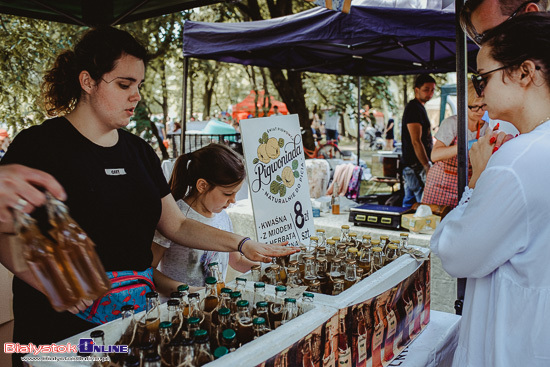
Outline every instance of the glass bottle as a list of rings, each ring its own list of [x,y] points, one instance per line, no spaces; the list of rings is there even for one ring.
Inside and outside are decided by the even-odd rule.
[[[172,327],[173,327],[172,323],[167,321],[160,322],[159,328],[160,342],[158,346],[158,354],[160,355],[161,359],[167,362],[167,364],[171,362],[171,351],[169,345],[171,341],[172,337]]]
[[[254,336],[252,317],[250,313],[249,306],[249,302],[246,300],[242,300],[237,303],[238,314],[237,312],[237,338],[240,344],[243,345],[253,340]]]
[[[298,268],[294,267],[291,267],[287,269],[288,278],[287,279],[287,286],[292,287],[296,287],[300,285],[301,281],[298,274]]]
[[[307,247],[307,254],[309,255],[313,255],[315,251],[319,244],[319,238],[316,236],[311,236],[310,239],[309,244]]]
[[[296,302],[296,299],[292,298],[285,298],[285,303],[283,311],[282,319],[281,324],[284,324],[290,321],[298,316],[298,310]]]
[[[229,352],[229,350],[224,346],[218,346],[214,351],[214,357],[216,360],[228,354]]]
[[[128,349],[131,350],[133,345],[138,344],[137,342],[133,340],[134,331],[136,324],[134,314],[134,305],[125,305],[121,307],[122,316],[122,320],[127,321],[121,324],[125,325],[127,322],[127,326],[122,335],[117,344],[122,345],[128,345]],[[141,338],[137,338],[138,341]]]
[[[347,260],[346,261],[345,269],[344,282],[344,290],[345,290],[349,288],[356,283],[356,261],[354,260],[349,259]]]
[[[268,302],[264,301],[259,301],[256,305],[255,313],[253,315],[257,317],[261,317],[265,319],[266,323],[265,328],[270,329],[271,322],[270,322]]]
[[[343,292],[344,290],[344,280],[342,279],[335,279],[333,282],[332,295],[337,295]]]
[[[204,306],[203,308],[205,313],[211,313],[217,306],[219,302],[217,288],[217,282],[216,278],[212,277],[207,277],[205,281],[206,283],[206,292],[204,300]],[[221,287],[220,292],[221,294]]]
[[[230,352],[234,352],[239,346],[238,344],[236,332],[232,329],[224,329],[222,333],[222,338],[221,345],[226,347],[229,351]]]
[[[154,292],[150,292],[146,294],[146,305],[145,328],[142,341],[144,343],[150,343],[155,346],[159,343],[160,339],[159,333],[160,315],[160,308],[159,304],[158,293]]]
[[[255,283],[254,284],[254,289],[253,304],[251,305],[255,306],[258,302],[266,300],[265,299],[265,283],[261,282],[257,282]]]
[[[350,232],[349,235],[349,242],[351,247],[357,247],[358,245],[357,233],[353,232]]]
[[[319,247],[326,247],[326,233],[325,229],[316,229],[316,236],[317,236],[319,241],[318,244]]]
[[[345,319],[346,315],[343,313],[339,313],[339,323],[338,346],[338,366],[347,367],[352,367],[351,354],[351,349],[349,346],[348,336],[346,330]]]
[[[223,308],[218,309],[218,324],[212,328],[211,343],[214,338],[217,345],[222,345],[222,336],[223,330],[232,328],[233,326],[230,315],[231,313],[229,308]]]
[[[336,241],[332,239],[327,239],[326,242],[327,243],[326,248],[326,253],[327,263],[330,267],[330,264],[332,260],[336,253]]]
[[[130,355],[124,359],[124,367],[140,367],[141,363],[139,356],[135,355]],[[116,363],[118,362],[113,362]]]
[[[380,247],[382,247],[383,251],[385,251],[387,246],[390,242],[389,240],[389,236],[385,235],[381,235],[380,238]]]
[[[197,366],[201,366],[210,362],[214,360],[214,358],[210,351],[210,347],[208,335],[206,330],[201,329],[196,331],[194,336],[195,350],[195,363]]]
[[[302,296],[302,303],[299,308],[299,315],[301,315],[313,308],[314,300],[314,294],[310,292],[304,292]]]
[[[317,279],[315,259],[313,255],[306,255],[308,256],[304,256],[305,267],[304,272],[304,281],[305,285],[310,285],[312,281]]]
[[[242,299],[241,296],[241,292],[232,292],[230,295],[230,307],[229,307],[231,312],[230,316],[231,322],[233,327],[235,327],[237,314],[237,303]]]
[[[347,246],[345,243],[341,243],[337,245],[336,256],[336,258],[345,259],[347,256]]]
[[[180,294],[179,301],[180,299],[180,308],[181,308],[184,319],[188,318],[189,316],[189,305],[188,301],[189,289],[189,285],[185,284],[182,284],[178,286],[177,290]]]
[[[257,282],[261,281],[261,265],[255,265],[251,267],[251,277],[253,282]]]
[[[386,265],[397,259],[399,257],[398,252],[398,245],[392,242],[386,247],[386,251],[384,265]]]
[[[401,253],[408,252],[409,250],[408,242],[409,238],[409,234],[407,233],[400,233],[400,249]]]
[[[321,289],[321,285],[319,281],[319,280],[315,279],[317,280],[313,280],[308,287],[308,290],[309,292],[322,293]]]
[[[317,280],[319,281],[321,293],[323,293],[327,294],[328,292],[329,280],[327,266],[327,262],[326,258],[320,257],[317,260],[317,266],[316,270]]]
[[[93,340],[93,345],[98,346],[103,346],[105,345],[104,338],[104,331],[100,330],[95,330],[91,332],[90,336]],[[91,355],[91,357],[99,359],[99,360],[103,362],[97,362],[94,363],[94,367],[97,366],[107,366],[109,362],[104,362],[107,358],[107,354],[103,351],[99,350],[100,351],[94,351]]]
[[[372,254],[370,246],[369,248],[368,248],[363,245],[360,257],[359,258],[357,263],[358,267],[362,269],[363,271],[363,277],[366,277],[371,274],[371,268]]]
[[[364,280],[364,270],[361,268],[357,267],[356,270],[356,280],[355,284],[359,283],[363,278]]]
[[[348,247],[347,252],[347,254],[346,259],[357,260],[358,258],[358,249],[355,247]]]
[[[269,319],[271,323],[270,326],[272,330],[273,330],[280,326],[282,318],[282,313],[283,309],[282,298],[286,293],[286,286],[277,286],[275,289],[275,298],[274,302],[270,305],[269,312]]]
[[[221,271],[217,262],[213,262],[209,264],[208,265],[210,273],[210,276],[215,278],[217,281],[217,294],[221,293],[221,289],[225,287],[225,284],[223,275]]]
[[[329,274],[329,275],[332,280],[336,279],[343,278],[343,275],[341,270],[342,262],[341,258],[334,258],[331,264],[331,268]]]
[[[196,317],[190,317],[188,320],[188,327],[187,334],[186,336],[192,339],[195,332],[200,329],[200,318]]]
[[[350,239],[349,237],[350,229],[349,225],[342,225],[341,228],[340,242],[343,243],[349,243]]]
[[[180,341],[173,347],[172,352],[172,365],[180,367],[195,367],[195,355],[194,350],[193,339],[189,338],[185,338]]]
[[[221,294],[219,300],[219,302],[216,308],[212,313],[212,324],[216,325],[220,323],[218,317],[219,319],[219,310],[222,308],[230,308],[230,295],[233,291],[229,288],[222,288]]]
[[[327,259],[326,258],[326,247],[320,247],[320,246],[316,248],[316,256],[315,254],[316,259],[323,258]]]
[[[242,292],[244,291],[246,287],[247,280],[246,278],[238,277],[234,280],[236,281],[236,285],[234,289],[234,291]]]
[[[282,284],[281,280],[280,279],[280,266],[277,264],[272,264],[269,268],[270,270],[268,274],[270,284],[274,285],[278,285]]]
[[[340,200],[338,183],[334,182],[332,195],[331,198],[331,205],[332,215],[336,215],[340,214]]]
[[[270,331],[270,330],[265,327],[266,323],[266,320],[262,317],[255,317],[253,320],[253,325],[254,335],[253,339],[257,339],[258,338]]]
[[[188,318],[194,317],[198,317],[200,319],[200,323],[202,323],[204,319],[204,315],[201,309],[200,308],[200,294],[198,293],[191,293],[188,295],[189,305]]]
[[[371,268],[373,273],[381,269],[384,265],[384,257],[382,248],[375,245],[372,249],[372,259]]]
[[[153,352],[145,355],[144,360],[143,367],[160,367],[162,366],[161,361],[161,356],[157,353]]]
[[[172,325],[172,335],[174,339],[181,338],[182,321],[181,323],[182,318],[181,314],[180,303],[178,299],[170,299],[167,303],[168,320]]]
[[[370,249],[371,245],[371,236],[369,235],[363,235],[362,238],[362,247],[365,247]]]

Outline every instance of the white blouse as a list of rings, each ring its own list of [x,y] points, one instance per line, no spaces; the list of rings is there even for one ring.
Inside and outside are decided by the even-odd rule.
[[[462,367],[550,366],[550,123],[546,122],[530,133],[521,135],[504,144],[490,159],[474,190],[467,190],[460,204],[445,217],[432,236],[431,247],[434,253],[441,258],[444,269],[452,276],[467,279],[465,299],[458,346],[454,358],[453,366]]]

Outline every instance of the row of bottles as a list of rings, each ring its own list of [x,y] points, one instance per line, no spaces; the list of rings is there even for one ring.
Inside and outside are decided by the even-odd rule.
[[[251,271],[252,281],[261,281],[274,285],[285,285],[290,287],[301,286],[307,286],[307,291],[332,295],[337,295],[393,261],[408,251],[408,233],[401,233],[400,242],[396,243],[389,240],[388,236],[380,236],[380,239],[373,239],[368,235],[363,235],[360,241],[355,233],[350,233],[349,225],[343,225],[341,229],[341,237],[326,238],[324,229],[318,229],[315,236],[310,237],[309,245],[301,247],[301,251],[295,259],[276,258],[274,263],[266,268],[263,276],[260,266],[253,267]]]
[[[123,307],[122,319],[127,321],[127,326],[116,345],[129,345],[129,354],[110,353],[112,365],[119,366],[132,365],[136,360],[143,366],[200,366],[235,350],[245,344],[290,321],[311,308],[307,306],[298,307],[297,300],[286,296],[286,286],[277,286],[274,297],[266,295],[264,283],[259,282],[255,283],[252,303],[243,297],[247,279],[239,278],[234,289],[222,287],[218,295],[218,280],[213,277],[207,277],[205,296],[201,299],[200,293],[189,293],[188,285],[180,285],[177,292],[173,292],[167,303],[166,312],[161,313],[157,292],[151,292],[146,295],[147,304],[145,316],[138,320],[134,315],[134,306],[128,305]],[[304,304],[312,303],[314,294],[305,292],[302,297]],[[215,266],[210,272],[216,274]],[[147,364],[149,357],[151,364]]]

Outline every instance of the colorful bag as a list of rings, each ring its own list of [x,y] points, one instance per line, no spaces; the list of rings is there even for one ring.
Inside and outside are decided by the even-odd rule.
[[[77,316],[87,321],[97,325],[103,324],[112,321],[121,317],[121,310],[122,306],[129,304],[133,305],[135,313],[145,310],[146,300],[145,294],[155,290],[153,279],[153,268],[151,267],[142,272],[134,271],[117,271],[107,272],[107,276],[111,282],[111,290],[105,294],[102,298],[98,299],[90,306],[85,310],[78,313]]]

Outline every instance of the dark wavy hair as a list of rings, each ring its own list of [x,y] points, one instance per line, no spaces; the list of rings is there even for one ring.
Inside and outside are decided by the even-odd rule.
[[[79,74],[86,69],[95,81],[99,81],[104,74],[110,72],[115,68],[117,60],[124,54],[131,55],[147,63],[149,56],[146,48],[127,32],[113,27],[104,26],[91,29],[86,32],[72,50],[65,50],[58,55],[52,68],[46,71],[42,85],[42,92],[46,111],[49,116],[56,116],[68,113],[74,109],[81,96],[81,88],[79,80]]]
[[[181,155],[175,162],[169,184],[173,196],[177,201],[196,194],[196,183],[201,178],[207,181],[210,185],[211,189],[216,186],[229,187],[237,184],[246,178],[246,173],[242,157],[225,145],[212,143],[193,152]]]
[[[507,67],[503,72],[509,74],[516,69],[526,60],[532,60],[542,72],[544,75],[547,86],[550,86],[550,14],[541,12],[532,12],[523,14],[501,24],[487,33],[483,40],[482,47],[490,47],[490,56],[496,61]]]

